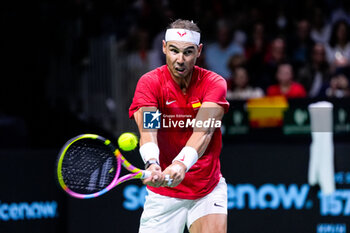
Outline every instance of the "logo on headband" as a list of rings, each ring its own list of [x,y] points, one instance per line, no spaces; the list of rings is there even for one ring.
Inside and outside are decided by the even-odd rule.
[[[169,30],[168,28],[165,34],[165,40],[166,42],[171,41],[179,41],[190,42],[194,44],[199,45],[200,41],[200,33],[195,31],[184,29],[174,28],[170,28]]]
[[[180,33],[179,31],[177,32],[180,36],[181,37],[182,37],[187,34],[186,32],[182,33]]]

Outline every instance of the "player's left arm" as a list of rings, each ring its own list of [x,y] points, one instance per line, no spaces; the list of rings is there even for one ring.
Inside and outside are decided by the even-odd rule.
[[[214,125],[209,127],[194,127],[193,132],[182,151],[179,154],[174,160],[173,163],[164,170],[163,174],[169,174],[173,181],[170,186],[174,187],[181,183],[185,176],[185,174],[189,169],[204,153],[206,149],[210,142],[216,128],[214,123]],[[203,122],[207,120],[211,122],[221,121],[223,117],[224,113],[224,108],[218,104],[213,102],[204,102],[198,112],[196,117],[196,121],[201,121]]]
[[[187,140],[186,146],[190,146],[196,150],[198,154],[198,158],[200,158],[204,153],[211,140],[211,139],[216,128],[215,127],[195,127],[191,136],[188,141]],[[196,117],[196,120],[206,121],[206,120],[210,119],[210,122],[221,121],[223,117],[224,113],[224,108],[218,104],[217,103],[209,102],[204,102],[201,107]]]

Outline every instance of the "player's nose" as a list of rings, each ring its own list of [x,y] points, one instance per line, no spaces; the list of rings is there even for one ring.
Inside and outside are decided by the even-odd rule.
[[[183,64],[184,62],[184,55],[181,53],[179,53],[177,58],[177,62],[180,64]]]

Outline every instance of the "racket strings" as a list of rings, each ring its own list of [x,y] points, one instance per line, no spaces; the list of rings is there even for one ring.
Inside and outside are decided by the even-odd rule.
[[[117,163],[116,158],[111,149],[101,142],[90,139],[76,141],[69,147],[63,160],[62,173],[63,179],[68,188],[75,192],[85,194],[97,192],[108,186],[114,179],[116,172],[116,165]]]

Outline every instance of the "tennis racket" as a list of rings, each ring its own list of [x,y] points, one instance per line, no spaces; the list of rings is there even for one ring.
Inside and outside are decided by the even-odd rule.
[[[111,141],[95,134],[82,134],[71,139],[64,145],[59,153],[57,165],[57,175],[59,184],[66,193],[73,197],[83,199],[94,198],[104,194],[116,186],[126,181],[134,179],[145,179],[152,174],[148,171],[142,170],[131,165],[123,156],[119,150],[111,142]],[[122,166],[132,173],[130,173],[121,177],[120,176]]]

